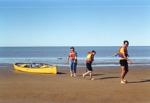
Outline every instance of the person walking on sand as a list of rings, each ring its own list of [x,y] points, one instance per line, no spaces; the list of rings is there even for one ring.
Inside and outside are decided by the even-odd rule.
[[[72,78],[74,73],[74,77],[76,77],[76,73],[77,61],[77,53],[74,48],[75,47],[70,47],[70,51],[69,55],[67,59],[67,64],[69,61],[70,68],[70,72]]]
[[[93,71],[92,67],[92,63],[94,60],[94,56],[96,53],[97,52],[93,50],[90,52],[88,52],[88,54],[86,58],[86,68],[89,70],[87,72],[83,74],[83,77],[84,79],[87,74],[90,74],[90,80],[94,80],[94,78],[92,76],[92,71]]]
[[[124,45],[120,47],[119,51],[117,51],[119,52],[114,55],[117,56],[117,54],[120,58],[120,63],[122,71],[121,74],[121,84],[126,84],[127,82],[128,81],[124,79],[129,70],[128,69],[128,63],[131,64],[133,63],[126,57],[128,57],[128,53],[127,48],[129,44],[130,43],[126,40],[122,43],[124,43]]]

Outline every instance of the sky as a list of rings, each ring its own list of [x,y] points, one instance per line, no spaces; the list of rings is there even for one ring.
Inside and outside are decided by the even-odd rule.
[[[150,0],[0,0],[0,47],[11,46],[118,46],[123,45],[123,40],[128,40],[131,46],[150,46]]]

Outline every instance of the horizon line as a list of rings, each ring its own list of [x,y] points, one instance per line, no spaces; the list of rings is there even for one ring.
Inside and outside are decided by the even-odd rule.
[[[73,47],[71,46],[0,46],[1,47]],[[105,47],[103,46],[105,45],[101,46],[72,46],[75,47]],[[105,46],[106,47],[116,47],[114,46]],[[132,45],[128,47],[133,47],[135,45]],[[118,46],[123,46],[121,45],[115,45]],[[145,44],[144,46],[146,46]],[[148,46],[148,45],[147,44],[147,46]],[[149,46],[150,46],[150,45],[149,44]],[[141,47],[141,46],[140,45],[140,47]]]

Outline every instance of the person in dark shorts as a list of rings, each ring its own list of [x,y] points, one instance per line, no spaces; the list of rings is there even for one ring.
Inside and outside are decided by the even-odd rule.
[[[90,52],[88,52],[88,54],[86,58],[86,68],[89,70],[87,72],[83,74],[83,77],[84,79],[87,74],[90,74],[90,80],[94,80],[94,78],[92,76],[92,71],[93,71],[92,67],[92,63],[94,60],[94,56],[96,53],[97,52],[93,50]]]
[[[119,60],[122,71],[121,76],[121,84],[126,84],[127,82],[128,81],[124,79],[129,70],[128,69],[128,63],[131,64],[133,63],[126,57],[128,57],[128,53],[127,48],[129,44],[130,43],[126,40],[122,43],[124,43],[124,45],[120,47],[120,48],[117,54],[115,54],[116,57],[118,55],[120,58],[120,62]]]

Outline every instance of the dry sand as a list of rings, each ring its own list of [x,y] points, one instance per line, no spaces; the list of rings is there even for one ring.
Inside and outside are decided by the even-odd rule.
[[[134,67],[130,67],[129,72],[126,77],[125,79],[127,79],[128,83],[124,85],[125,84],[120,84],[120,75],[121,71],[120,67],[98,67],[94,68],[94,72],[93,74],[95,79],[94,81],[90,80],[89,81],[89,76],[86,76],[86,79],[83,79],[82,75],[85,71],[85,68],[79,67],[77,69],[77,77],[70,77],[69,71],[69,67],[58,67],[58,72],[60,73],[55,75],[53,74],[38,74],[28,73],[16,71],[12,69],[0,69],[0,103],[150,103],[150,67],[148,66],[132,66]]]

